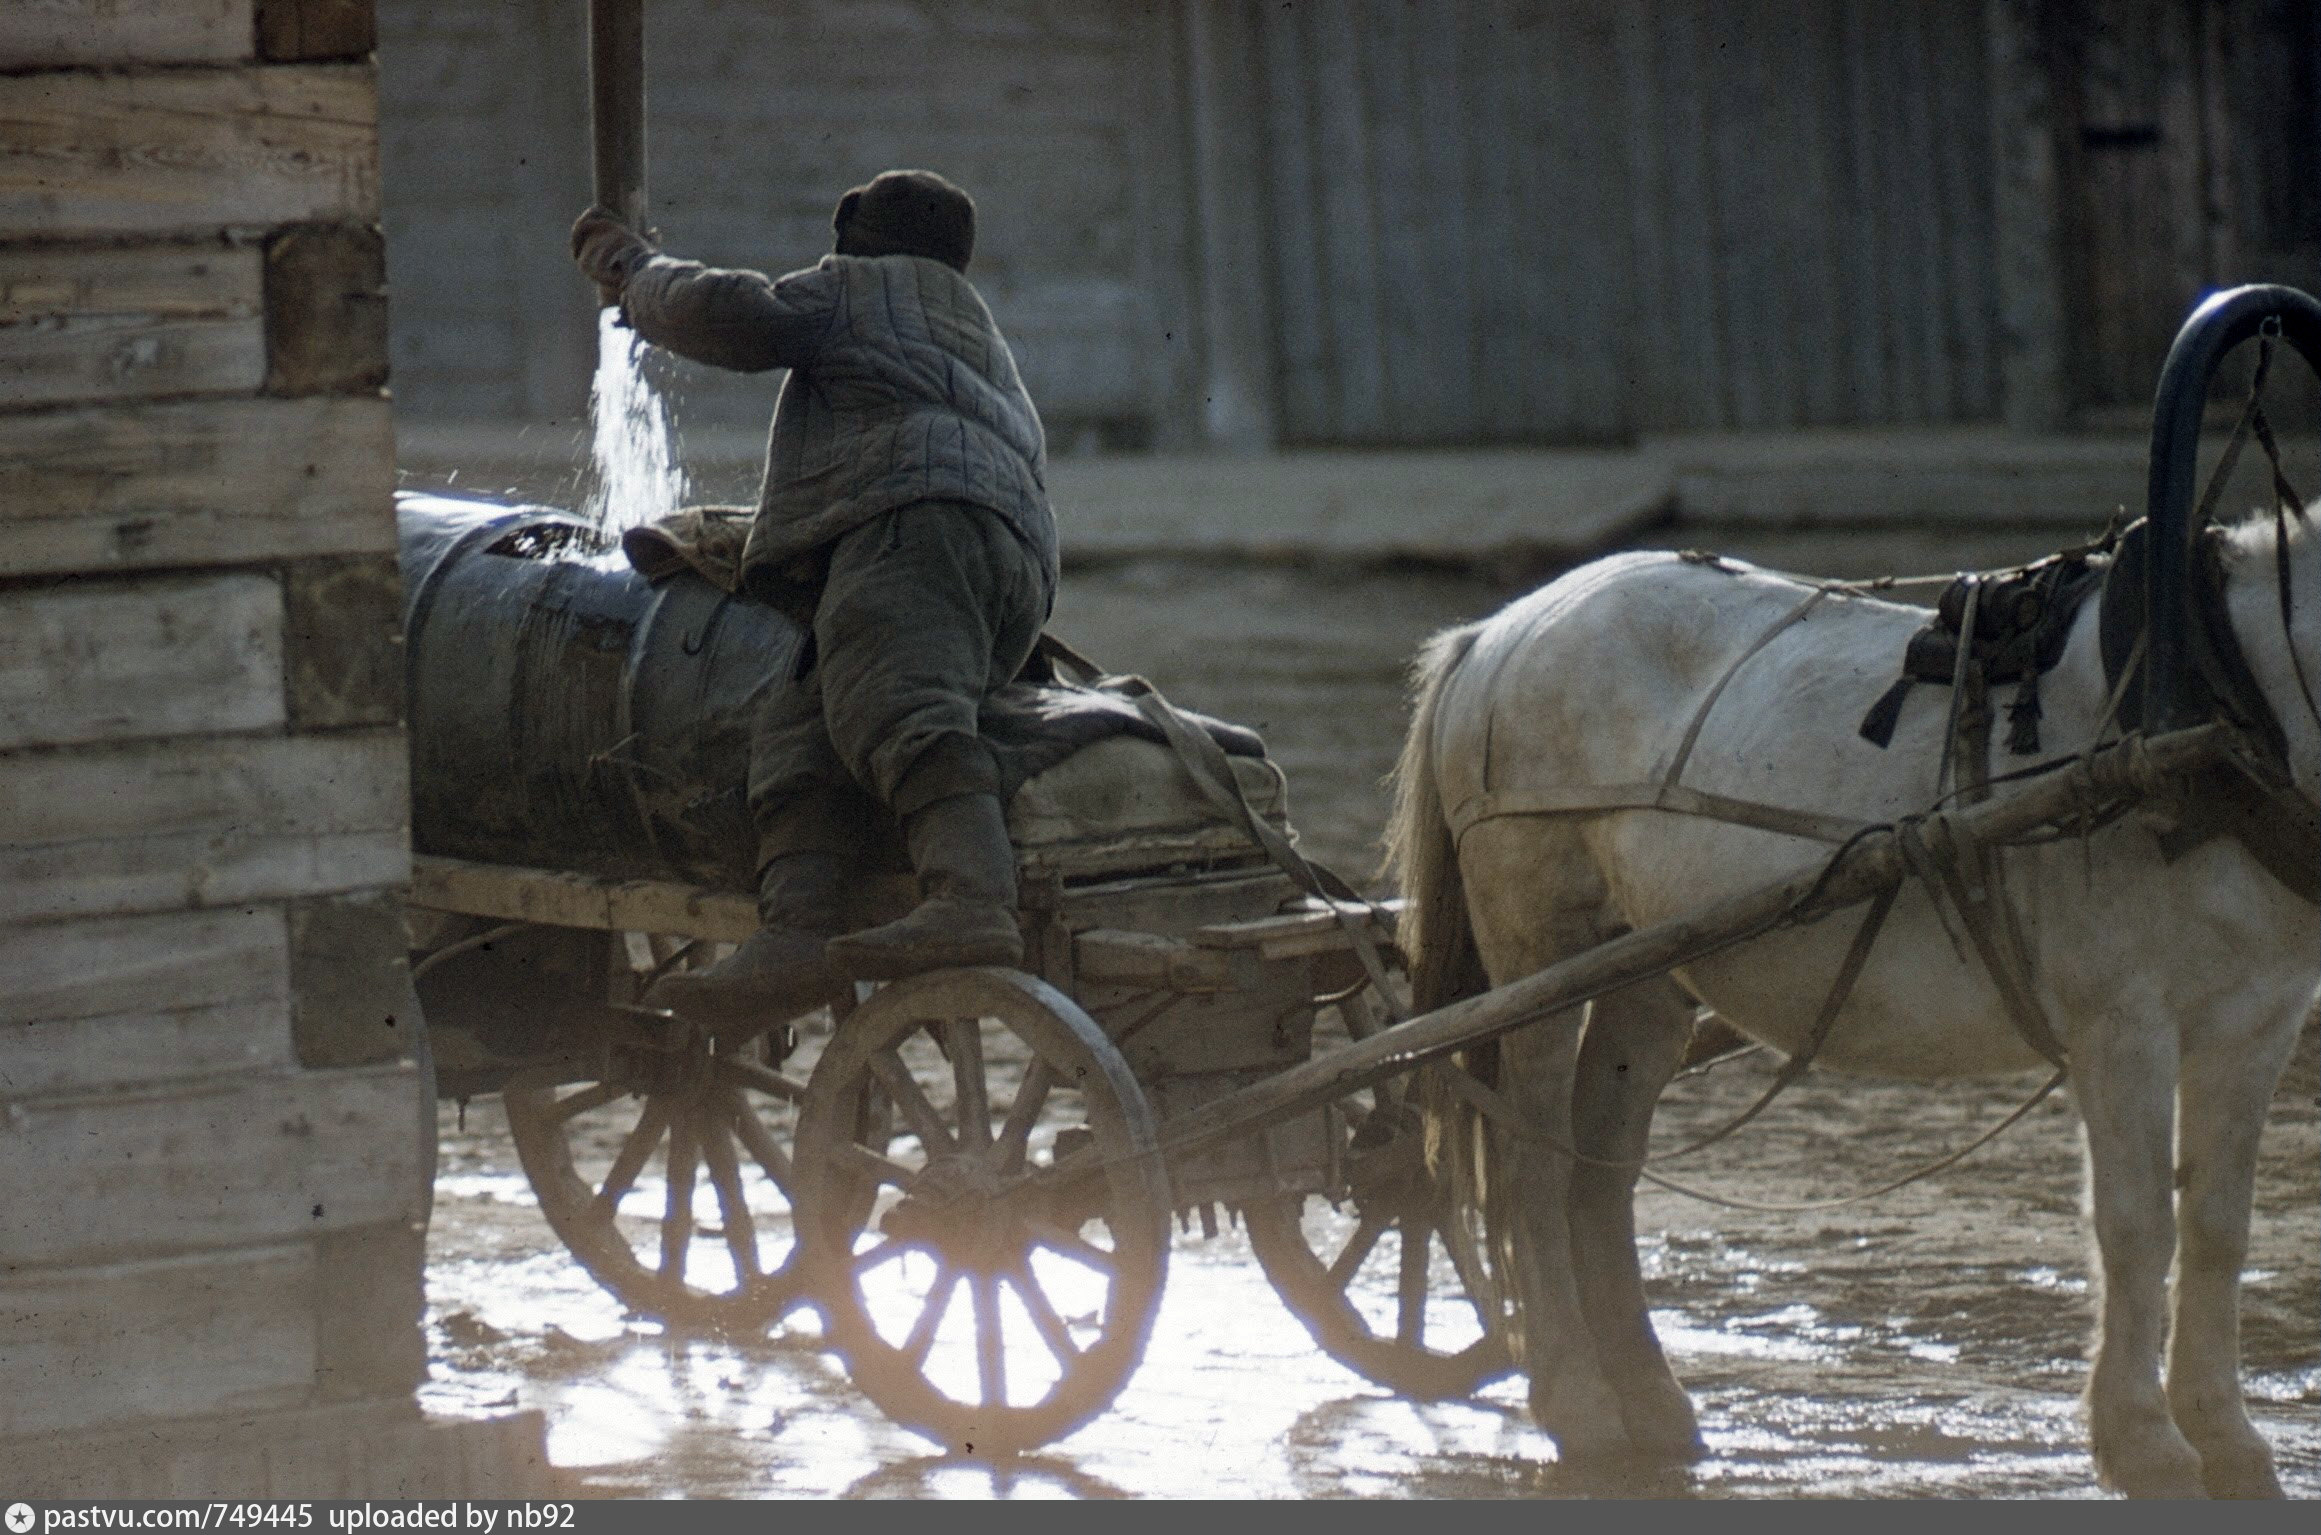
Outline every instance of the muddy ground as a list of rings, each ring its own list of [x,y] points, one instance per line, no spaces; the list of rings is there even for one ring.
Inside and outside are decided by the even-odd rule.
[[[430,1244],[431,1407],[453,1413],[536,1405],[549,1416],[551,1455],[588,1489],[614,1496],[2088,1496],[2095,1490],[2077,1411],[2091,1317],[2075,1122],[2065,1094],[1942,1179],[1834,1213],[1744,1215],[1649,1191],[1639,1209],[1653,1307],[1677,1369],[1698,1402],[1711,1454],[1690,1470],[1642,1476],[1560,1469],[1511,1380],[1455,1405],[1400,1402],[1322,1355],[1273,1297],[1240,1231],[1181,1235],[1146,1362],[1108,1413],[1035,1459],[1004,1467],[937,1458],[853,1391],[806,1319],[759,1342],[678,1336],[628,1316],[565,1256],[534,1207],[494,1100],[443,1108],[443,1165]],[[1072,573],[1056,627],[1110,667],[1145,672],[1179,702],[1258,726],[1285,767],[1307,849],[1354,875],[1369,874],[1386,801],[1379,782],[1400,743],[1403,666],[1425,632],[1491,611],[1512,587],[1474,574],[1363,570],[1239,570],[1156,561]],[[2246,1380],[2292,1496],[2321,1496],[2321,1141],[2310,1035],[2266,1129],[2245,1322]],[[1754,1126],[1687,1165],[1696,1182],[1761,1201],[1794,1203],[1869,1185],[1969,1140],[2026,1094],[2031,1082],[1919,1087],[1813,1075]],[[1996,536],[1969,550],[1942,538],[1839,543],[1762,538],[1739,552],[1827,574],[1985,562],[2040,552],[2040,538]],[[1661,1124],[1670,1140],[1717,1123],[1760,1089],[1771,1066],[1754,1057],[1677,1084]]]

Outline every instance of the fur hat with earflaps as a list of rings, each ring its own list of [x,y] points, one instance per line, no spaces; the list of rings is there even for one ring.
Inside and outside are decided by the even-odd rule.
[[[940,175],[925,170],[889,170],[845,194],[832,216],[838,254],[861,256],[912,255],[938,260],[963,274],[972,254],[975,235],[974,203],[967,193]]]

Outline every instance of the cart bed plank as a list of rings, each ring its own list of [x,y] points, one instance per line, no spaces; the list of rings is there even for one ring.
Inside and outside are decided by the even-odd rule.
[[[1254,949],[1262,959],[1290,958],[1336,951],[1350,947],[1350,940],[1335,913],[1325,908],[1290,912],[1253,920],[1204,926],[1191,934],[1192,943],[1207,948]],[[1370,913],[1355,920],[1379,942],[1391,944],[1403,902],[1398,898],[1372,904]]]
[[[415,856],[410,900],[416,905],[463,914],[586,929],[661,933],[737,943],[759,927],[754,899],[746,895],[708,890],[676,882],[607,879],[569,872],[490,865],[430,855]]]

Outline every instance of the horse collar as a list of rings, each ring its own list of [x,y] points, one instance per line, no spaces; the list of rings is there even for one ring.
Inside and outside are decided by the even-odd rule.
[[[2211,531],[2199,540],[2190,608],[2192,667],[2189,680],[2205,713],[2238,726],[2249,745],[2244,759],[2215,766],[2190,783],[2177,825],[2160,839],[2170,862],[2218,834],[2235,836],[2279,882],[2308,903],[2321,904],[2321,813],[2293,788],[2285,731],[2249,668],[2226,611],[2219,537]],[[2122,720],[2141,716],[2142,678],[2134,657],[2148,621],[2143,593],[2149,523],[2139,520],[2122,535],[2099,598],[2099,640],[2107,683],[2119,695]],[[2133,665],[2137,668],[2121,688],[2120,673]]]
[[[2252,736],[2270,759],[2287,765],[2287,737],[2271,704],[2258,685],[2230,623],[2224,599],[2224,573],[2218,535],[2210,531],[2198,539],[2188,611],[2193,666],[2189,680],[2203,713],[2238,725]],[[2119,691],[2121,720],[2141,718],[2144,681],[2140,664],[2122,689],[2119,675],[2132,664],[2136,645],[2149,624],[2144,601],[2144,568],[2148,549],[2149,523],[2140,519],[2123,533],[2106,575],[2099,603],[2099,636],[2106,683]]]

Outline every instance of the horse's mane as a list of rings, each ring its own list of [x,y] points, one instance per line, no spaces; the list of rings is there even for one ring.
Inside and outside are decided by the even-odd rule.
[[[2279,518],[2260,512],[2240,521],[2219,528],[2220,551],[2229,569],[2259,556],[2268,561],[2274,557],[2278,529],[2285,525],[2289,552],[2296,553],[2316,537],[2316,523],[2321,521],[2321,498],[2305,506],[2302,515]]]

